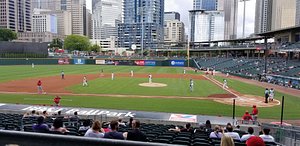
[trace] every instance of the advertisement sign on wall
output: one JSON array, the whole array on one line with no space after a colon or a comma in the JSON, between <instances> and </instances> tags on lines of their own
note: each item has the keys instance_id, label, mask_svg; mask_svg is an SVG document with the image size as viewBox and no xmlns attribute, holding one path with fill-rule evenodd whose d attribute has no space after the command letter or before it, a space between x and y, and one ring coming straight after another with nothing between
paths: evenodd
<instances>
[{"instance_id":1,"label":"advertisement sign on wall","mask_svg":"<svg viewBox=\"0 0 300 146\"><path fill-rule=\"evenodd\" d=\"M133 63L135 63L135 65L140 66L145 66L145 61L143 60L137 60Z\"/></svg>"},{"instance_id":2,"label":"advertisement sign on wall","mask_svg":"<svg viewBox=\"0 0 300 146\"><path fill-rule=\"evenodd\" d=\"M96 60L95 62L96 64L100 64L104 65L105 64L105 60Z\"/></svg>"},{"instance_id":3,"label":"advertisement sign on wall","mask_svg":"<svg viewBox=\"0 0 300 146\"><path fill-rule=\"evenodd\" d=\"M156 61L154 60L145 60L144 62L144 66L156 66Z\"/></svg>"},{"instance_id":4,"label":"advertisement sign on wall","mask_svg":"<svg viewBox=\"0 0 300 146\"><path fill-rule=\"evenodd\" d=\"M177 66L181 67L185 66L185 60L170 60L170 66Z\"/></svg>"},{"instance_id":5,"label":"advertisement sign on wall","mask_svg":"<svg viewBox=\"0 0 300 146\"><path fill-rule=\"evenodd\" d=\"M85 59L77 58L75 59L74 60L74 64L78 64L76 65L81 64L85 64Z\"/></svg>"},{"instance_id":6,"label":"advertisement sign on wall","mask_svg":"<svg viewBox=\"0 0 300 146\"><path fill-rule=\"evenodd\" d=\"M69 64L69 59L67 58L62 58L58 59L58 64L62 65L63 64Z\"/></svg>"}]
</instances>

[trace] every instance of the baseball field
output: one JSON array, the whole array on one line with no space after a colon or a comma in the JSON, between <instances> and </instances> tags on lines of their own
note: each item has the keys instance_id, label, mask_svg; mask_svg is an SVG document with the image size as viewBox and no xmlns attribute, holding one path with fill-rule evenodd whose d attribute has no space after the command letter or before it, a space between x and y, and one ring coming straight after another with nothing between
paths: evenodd
<instances>
[{"instance_id":1,"label":"baseball field","mask_svg":"<svg viewBox=\"0 0 300 146\"><path fill-rule=\"evenodd\" d=\"M215 77L207 76L200 72L196 73L188 68L186 74L183 73L184 68L166 67L148 67L126 66L75 65L37 65L33 68L27 64L23 66L0 66L0 103L26 104L43 105L53 105L53 96L58 95L62 96L61 106L83 107L130 110L191 114L203 115L232 116L232 101L236 98L236 115L241 117L246 110L251 111L254 104L259 107L259 118L271 119L275 119L279 120L281 109L281 97L285 95L285 101L284 120L300 120L300 112L300 94L292 94L282 93L275 90L275 101L267 104L263 103L264 99L263 95L265 88L261 85L250 84L236 78L230 77L227 78L218 73ZM46 94L37 94L37 81L41 79L43 88ZM149 86L141 86L142 83L148 83L148 77L149 73L153 76L153 84ZM84 76L86 76L89 84L86 88L82 86L82 81ZM192 93L189 88L189 80L194 79L194 89ZM225 77L228 83L229 88L222 89L222 82ZM61 71L65 72L65 79L61 79ZM134 77L130 76L130 70L134 70ZM114 80L111 79L111 72L115 73ZM163 87L156 86L155 82L164 85ZM103 69L103 74L100 73Z\"/></svg>"}]
</instances>

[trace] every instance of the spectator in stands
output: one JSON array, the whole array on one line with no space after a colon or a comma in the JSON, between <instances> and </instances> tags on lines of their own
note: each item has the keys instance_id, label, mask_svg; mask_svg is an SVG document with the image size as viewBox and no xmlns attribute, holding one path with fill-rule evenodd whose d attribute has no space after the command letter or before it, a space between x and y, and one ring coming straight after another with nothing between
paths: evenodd
<instances>
[{"instance_id":1,"label":"spectator in stands","mask_svg":"<svg viewBox=\"0 0 300 146\"><path fill-rule=\"evenodd\" d=\"M270 130L269 128L264 128L263 130L263 134L259 136L259 137L263 139L264 142L275 142L274 137L270 135L269 136Z\"/></svg>"},{"instance_id":2,"label":"spectator in stands","mask_svg":"<svg viewBox=\"0 0 300 146\"><path fill-rule=\"evenodd\" d=\"M210 132L213 131L212 128L210 120L207 120L205 124L205 130L206 132Z\"/></svg>"},{"instance_id":3,"label":"spectator in stands","mask_svg":"<svg viewBox=\"0 0 300 146\"><path fill-rule=\"evenodd\" d=\"M246 111L242 118L243 122L246 121L246 122L252 120L253 120L251 115L250 115L248 111Z\"/></svg>"},{"instance_id":4,"label":"spectator in stands","mask_svg":"<svg viewBox=\"0 0 300 146\"><path fill-rule=\"evenodd\" d=\"M47 124L44 124L44 118L45 117L41 116L37 118L37 124L34 124L32 128L34 132L40 132L44 133L49 131L49 128Z\"/></svg>"},{"instance_id":5,"label":"spectator in stands","mask_svg":"<svg viewBox=\"0 0 300 146\"><path fill-rule=\"evenodd\" d=\"M181 128L176 127L175 129L173 128L169 129L169 131L183 132L189 132L193 133L194 131L192 128L190 123L187 123L185 127L186 128L179 129Z\"/></svg>"},{"instance_id":6,"label":"spectator in stands","mask_svg":"<svg viewBox=\"0 0 300 146\"><path fill-rule=\"evenodd\" d=\"M255 136L250 137L246 142L246 145L249 146L265 146L265 144L262 138Z\"/></svg>"},{"instance_id":7,"label":"spectator in stands","mask_svg":"<svg viewBox=\"0 0 300 146\"><path fill-rule=\"evenodd\" d=\"M237 132L233 132L233 128L230 124L230 126L227 126L226 128L228 132L224 133L224 135L229 136L236 140L240 140L240 137L238 133Z\"/></svg>"},{"instance_id":8,"label":"spectator in stands","mask_svg":"<svg viewBox=\"0 0 300 146\"><path fill-rule=\"evenodd\" d=\"M34 111L33 109L30 116L33 117L37 116L36 113L35 109Z\"/></svg>"},{"instance_id":9,"label":"spectator in stands","mask_svg":"<svg viewBox=\"0 0 300 146\"><path fill-rule=\"evenodd\" d=\"M238 124L233 131L241 131L240 128L240 126Z\"/></svg>"},{"instance_id":10,"label":"spectator in stands","mask_svg":"<svg viewBox=\"0 0 300 146\"><path fill-rule=\"evenodd\" d=\"M118 127L118 121L111 121L110 124L111 131L104 134L104 138L113 139L125 140L124 139L124 137L122 133L117 131Z\"/></svg>"},{"instance_id":11,"label":"spectator in stands","mask_svg":"<svg viewBox=\"0 0 300 146\"><path fill-rule=\"evenodd\" d=\"M104 131L101 127L101 123L99 121L95 121L92 126L92 128L88 129L84 136L87 137L102 138L104 137Z\"/></svg>"},{"instance_id":12,"label":"spectator in stands","mask_svg":"<svg viewBox=\"0 0 300 146\"><path fill-rule=\"evenodd\" d=\"M228 136L224 136L221 138L221 142L220 146L234 146L234 142L232 138L233 137Z\"/></svg>"},{"instance_id":13,"label":"spectator in stands","mask_svg":"<svg viewBox=\"0 0 300 146\"><path fill-rule=\"evenodd\" d=\"M23 115L23 118L28 117L31 115L29 114L31 113L27 112Z\"/></svg>"},{"instance_id":14,"label":"spectator in stands","mask_svg":"<svg viewBox=\"0 0 300 146\"><path fill-rule=\"evenodd\" d=\"M110 127L109 124L111 123L107 122L103 122L102 124L102 128L103 128L105 132L110 132L111 131L109 127Z\"/></svg>"},{"instance_id":15,"label":"spectator in stands","mask_svg":"<svg viewBox=\"0 0 300 146\"><path fill-rule=\"evenodd\" d=\"M133 128L132 127L133 118L131 116L128 123L127 122L127 127Z\"/></svg>"},{"instance_id":16,"label":"spectator in stands","mask_svg":"<svg viewBox=\"0 0 300 146\"><path fill-rule=\"evenodd\" d=\"M121 117L118 118L118 123L120 127L126 127L126 124L123 122Z\"/></svg>"},{"instance_id":17,"label":"spectator in stands","mask_svg":"<svg viewBox=\"0 0 300 146\"><path fill-rule=\"evenodd\" d=\"M53 125L50 130L50 131L54 131L59 132L63 134L63 133L70 132L65 128L63 127L63 123L62 119L58 118L56 118L53 123Z\"/></svg>"},{"instance_id":18,"label":"spectator in stands","mask_svg":"<svg viewBox=\"0 0 300 146\"><path fill-rule=\"evenodd\" d=\"M241 137L241 141L243 142L248 140L250 137L255 136L254 134L253 136L254 130L252 127L248 127L248 134L246 134Z\"/></svg>"},{"instance_id":19,"label":"spectator in stands","mask_svg":"<svg viewBox=\"0 0 300 146\"><path fill-rule=\"evenodd\" d=\"M139 128L140 128L140 121L136 120L133 120L132 125L133 130L132 130L127 133L124 134L127 136L127 140L137 141L141 141L146 142L147 140L147 139L146 135L142 132L141 132Z\"/></svg>"},{"instance_id":20,"label":"spectator in stands","mask_svg":"<svg viewBox=\"0 0 300 146\"><path fill-rule=\"evenodd\" d=\"M82 124L79 128L79 131L84 131L90 129L90 125L91 121L88 119L87 119L83 121L83 126Z\"/></svg>"},{"instance_id":21,"label":"spectator in stands","mask_svg":"<svg viewBox=\"0 0 300 146\"><path fill-rule=\"evenodd\" d=\"M43 111L42 114L42 115L45 119L48 115L49 116L47 112L48 111Z\"/></svg>"},{"instance_id":22,"label":"spectator in stands","mask_svg":"<svg viewBox=\"0 0 300 146\"><path fill-rule=\"evenodd\" d=\"M209 138L222 138L224 132L223 129L220 128L220 126L216 125L213 132L211 132Z\"/></svg>"}]
</instances>

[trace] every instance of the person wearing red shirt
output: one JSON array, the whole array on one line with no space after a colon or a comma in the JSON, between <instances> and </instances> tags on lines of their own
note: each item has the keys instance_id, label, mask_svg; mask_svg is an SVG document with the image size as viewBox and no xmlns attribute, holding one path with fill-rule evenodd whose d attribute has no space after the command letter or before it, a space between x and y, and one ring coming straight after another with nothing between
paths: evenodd
<instances>
[{"instance_id":1,"label":"person wearing red shirt","mask_svg":"<svg viewBox=\"0 0 300 146\"><path fill-rule=\"evenodd\" d=\"M253 120L251 115L250 115L248 111L246 111L242 118L242 120L248 122L249 120Z\"/></svg>"},{"instance_id":2,"label":"person wearing red shirt","mask_svg":"<svg viewBox=\"0 0 300 146\"><path fill-rule=\"evenodd\" d=\"M253 105L252 115L255 122L257 119L258 114L258 110L256 106L256 105Z\"/></svg>"},{"instance_id":3,"label":"person wearing red shirt","mask_svg":"<svg viewBox=\"0 0 300 146\"><path fill-rule=\"evenodd\" d=\"M42 84L41 80L38 80L37 85L38 90L38 94L42 94L43 92Z\"/></svg>"},{"instance_id":4,"label":"person wearing red shirt","mask_svg":"<svg viewBox=\"0 0 300 146\"><path fill-rule=\"evenodd\" d=\"M59 96L55 96L54 101L55 105L57 106L61 105L60 104L61 97Z\"/></svg>"}]
</instances>

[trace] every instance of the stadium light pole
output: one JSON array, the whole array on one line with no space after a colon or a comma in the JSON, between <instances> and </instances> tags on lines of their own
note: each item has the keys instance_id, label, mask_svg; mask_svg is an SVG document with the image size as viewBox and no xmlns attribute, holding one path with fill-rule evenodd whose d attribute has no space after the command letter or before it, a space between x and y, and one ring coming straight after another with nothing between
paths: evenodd
<instances>
[{"instance_id":1,"label":"stadium light pole","mask_svg":"<svg viewBox=\"0 0 300 146\"><path fill-rule=\"evenodd\" d=\"M245 24L246 10L246 1L250 1L248 0L241 0L239 1L244 2L243 16L243 27L242 38L245 38Z\"/></svg>"}]
</instances>

